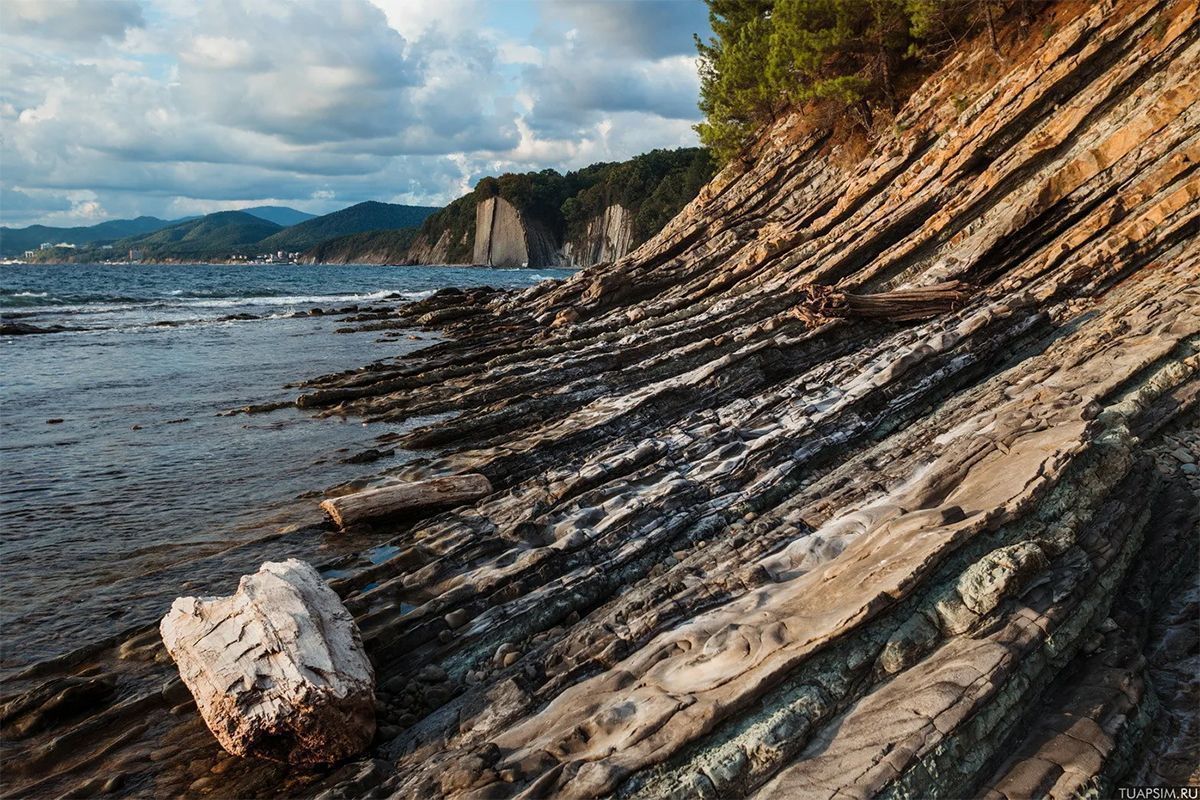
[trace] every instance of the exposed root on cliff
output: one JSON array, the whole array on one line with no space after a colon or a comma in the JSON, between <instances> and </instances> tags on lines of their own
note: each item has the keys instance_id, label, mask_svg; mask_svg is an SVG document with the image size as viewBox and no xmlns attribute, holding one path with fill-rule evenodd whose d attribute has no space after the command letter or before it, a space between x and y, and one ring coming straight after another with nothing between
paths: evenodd
<instances>
[{"instance_id":1,"label":"exposed root on cliff","mask_svg":"<svg viewBox=\"0 0 1200 800\"><path fill-rule=\"evenodd\" d=\"M836 291L826 286L809 285L802 288L801 300L791 313L811 328L815 328L833 319L840 318L878 319L896 322L928 319L961 308L969 297L967 287L959 281L950 282L912 289L899 289L875 294L859 294Z\"/></svg>"}]
</instances>

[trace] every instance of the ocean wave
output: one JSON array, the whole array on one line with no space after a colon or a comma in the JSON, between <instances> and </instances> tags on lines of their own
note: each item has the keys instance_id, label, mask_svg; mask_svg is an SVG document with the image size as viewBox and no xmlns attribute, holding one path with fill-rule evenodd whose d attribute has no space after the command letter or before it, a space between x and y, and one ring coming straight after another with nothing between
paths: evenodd
<instances>
[{"instance_id":1,"label":"ocean wave","mask_svg":"<svg viewBox=\"0 0 1200 800\"><path fill-rule=\"evenodd\" d=\"M269 295L253 294L245 295L182 293L170 296L136 297L121 295L78 295L52 296L47 293L19 293L0 296L0 309L11 308L23 311L59 314L88 314L124 312L141 310L190 309L220 309L241 307L300 306L317 306L335 304L356 304L380 301L395 297L410 300L422 299L431 295L433 291L400 291L387 289L366 293L317 294L287 295L281 294Z\"/></svg>"}]
</instances>

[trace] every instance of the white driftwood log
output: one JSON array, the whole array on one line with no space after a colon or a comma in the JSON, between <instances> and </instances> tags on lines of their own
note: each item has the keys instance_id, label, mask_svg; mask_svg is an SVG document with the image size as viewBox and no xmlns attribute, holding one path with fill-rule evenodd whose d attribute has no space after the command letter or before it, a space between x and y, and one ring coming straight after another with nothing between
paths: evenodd
<instances>
[{"instance_id":1,"label":"white driftwood log","mask_svg":"<svg viewBox=\"0 0 1200 800\"><path fill-rule=\"evenodd\" d=\"M345 529L375 520L415 511L456 505L478 499L492 492L492 486L486 477L480 474L466 474L384 486L326 500L319 505L341 529Z\"/></svg>"},{"instance_id":2,"label":"white driftwood log","mask_svg":"<svg viewBox=\"0 0 1200 800\"><path fill-rule=\"evenodd\" d=\"M356 624L336 594L308 563L293 559L263 564L257 573L242 577L236 594L226 597L177 599L160 624L161 635L210 730L229 753L300 764L332 763L362 751L371 741L374 731L374 671L366 656Z\"/></svg>"}]
</instances>

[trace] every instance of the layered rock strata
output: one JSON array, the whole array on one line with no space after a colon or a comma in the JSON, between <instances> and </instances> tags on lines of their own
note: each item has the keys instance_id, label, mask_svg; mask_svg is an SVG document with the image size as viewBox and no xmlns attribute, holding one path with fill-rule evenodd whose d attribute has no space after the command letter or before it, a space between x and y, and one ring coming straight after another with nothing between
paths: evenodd
<instances>
[{"instance_id":1,"label":"layered rock strata","mask_svg":"<svg viewBox=\"0 0 1200 800\"><path fill-rule=\"evenodd\" d=\"M500 197L492 197L477 204L473 258L473 264L501 267L552 266L558 263L557 246L552 235L539 221L517 210L511 203Z\"/></svg>"},{"instance_id":2,"label":"layered rock strata","mask_svg":"<svg viewBox=\"0 0 1200 800\"><path fill-rule=\"evenodd\" d=\"M563 244L561 258L562 263L573 266L588 267L620 259L633 249L634 234L632 215L620 204L614 204L607 207L601 215L591 218L581 233Z\"/></svg>"},{"instance_id":3,"label":"layered rock strata","mask_svg":"<svg viewBox=\"0 0 1200 800\"><path fill-rule=\"evenodd\" d=\"M984 42L965 45L913 95L864 157L793 117L774 127L744 163L728 168L661 234L614 264L516 294L442 292L371 327L439 327L450 338L413 356L311 381L298 401L307 409L389 423L440 415L396 443L431 454L393 471L392 480L480 472L495 490L474 504L392 527L362 557L334 560L325 570L357 621L379 678L380 732L369 755L328 773L223 762L170 686L153 653L117 662L113 644L29 673L3 719L27 732L7 746L6 779L31 795L100 787L100 769L162 792L248 794L339 797L1059 797L1114 794L1116 786L1177 784L1197 778L1195 593L1200 449L1196 405L1200 389L1200 21L1192 0L1046 4L1028 28L1002 31L1000 57ZM825 290L860 297L954 282L972 287L963 300L924 319L838 317L810 324L795 309ZM84 705L54 702L55 692L89 698Z\"/></svg>"}]
</instances>

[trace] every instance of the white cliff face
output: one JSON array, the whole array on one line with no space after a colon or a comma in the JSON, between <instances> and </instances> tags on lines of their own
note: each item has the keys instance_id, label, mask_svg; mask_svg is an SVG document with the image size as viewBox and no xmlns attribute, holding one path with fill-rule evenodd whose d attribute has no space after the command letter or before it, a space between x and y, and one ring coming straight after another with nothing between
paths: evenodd
<instances>
[{"instance_id":1,"label":"white cliff face","mask_svg":"<svg viewBox=\"0 0 1200 800\"><path fill-rule=\"evenodd\" d=\"M618 259L633 248L632 215L621 205L610 205L603 214L591 219L583 236L559 246L554 237L539 221L528 217L503 198L492 197L476 205L476 228L472 263L500 267L569 265L584 267Z\"/></svg>"},{"instance_id":2,"label":"white cliff face","mask_svg":"<svg viewBox=\"0 0 1200 800\"><path fill-rule=\"evenodd\" d=\"M633 236L632 215L621 205L615 204L608 207L602 215L594 218L589 222L585 234L579 239L569 241L564 245L562 253L563 261L573 266L586 267L617 260L633 249Z\"/></svg>"},{"instance_id":3,"label":"white cliff face","mask_svg":"<svg viewBox=\"0 0 1200 800\"><path fill-rule=\"evenodd\" d=\"M476 231L472 263L502 267L520 267L530 263L528 244L526 240L526 231L520 215L514 206L501 197L493 197L476 204Z\"/></svg>"},{"instance_id":4,"label":"white cliff face","mask_svg":"<svg viewBox=\"0 0 1200 800\"><path fill-rule=\"evenodd\" d=\"M307 562L293 560L264 563L257 573L242 578L236 593L227 597L177 599L159 626L162 638L209 729L230 754L301 764L333 763L364 750L374 735L374 671L366 656L356 624L337 595Z\"/></svg>"}]
</instances>

